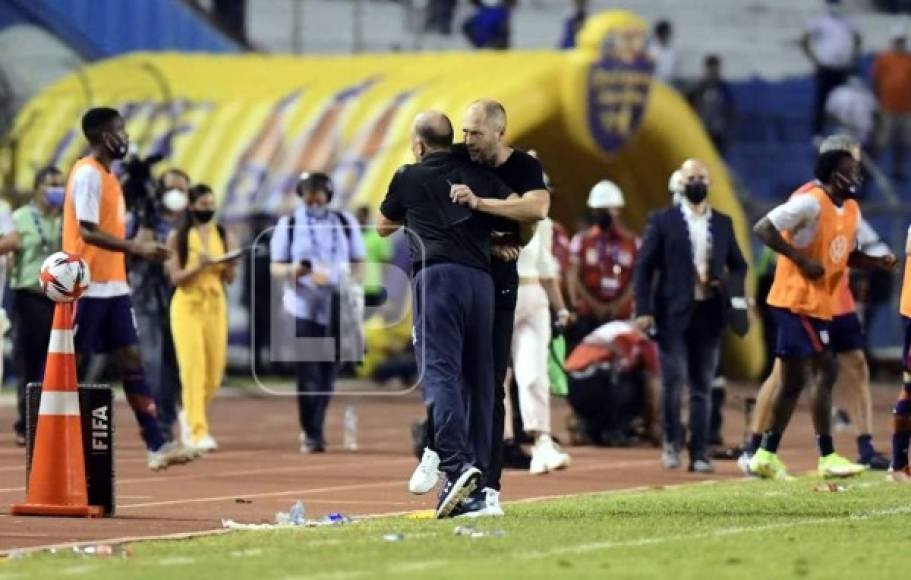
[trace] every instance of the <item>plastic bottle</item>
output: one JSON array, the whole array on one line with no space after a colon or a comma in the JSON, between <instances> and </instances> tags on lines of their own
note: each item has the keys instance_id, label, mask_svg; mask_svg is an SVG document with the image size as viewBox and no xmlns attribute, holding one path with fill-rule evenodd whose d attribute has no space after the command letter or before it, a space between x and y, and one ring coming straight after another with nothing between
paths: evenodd
<instances>
[{"instance_id":1,"label":"plastic bottle","mask_svg":"<svg viewBox=\"0 0 911 580\"><path fill-rule=\"evenodd\" d=\"M354 451L358 449L357 439L358 421L357 415L353 405L347 405L344 416L344 425L343 446L345 450Z\"/></svg>"}]
</instances>

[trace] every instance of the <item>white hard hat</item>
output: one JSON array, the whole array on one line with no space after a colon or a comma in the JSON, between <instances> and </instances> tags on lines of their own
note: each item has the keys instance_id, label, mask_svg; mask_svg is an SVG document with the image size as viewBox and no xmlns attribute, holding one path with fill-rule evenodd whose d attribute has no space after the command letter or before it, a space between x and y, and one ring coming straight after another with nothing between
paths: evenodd
<instances>
[{"instance_id":1,"label":"white hard hat","mask_svg":"<svg viewBox=\"0 0 911 580\"><path fill-rule=\"evenodd\" d=\"M614 183L608 180L602 180L595 185L591 190L588 198L587 205L590 208L621 208L625 206L625 201L621 189Z\"/></svg>"},{"instance_id":2,"label":"white hard hat","mask_svg":"<svg viewBox=\"0 0 911 580\"><path fill-rule=\"evenodd\" d=\"M683 179L680 170L675 170L671 175L669 179L668 185L668 189L670 193L675 194L679 194L683 192L684 188Z\"/></svg>"}]
</instances>

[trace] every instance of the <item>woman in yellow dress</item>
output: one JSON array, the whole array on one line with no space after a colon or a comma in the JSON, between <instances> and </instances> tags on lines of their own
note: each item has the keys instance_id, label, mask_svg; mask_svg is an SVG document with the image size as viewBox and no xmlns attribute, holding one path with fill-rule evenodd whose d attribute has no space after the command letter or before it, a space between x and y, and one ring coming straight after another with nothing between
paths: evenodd
<instances>
[{"instance_id":1,"label":"woman in yellow dress","mask_svg":"<svg viewBox=\"0 0 911 580\"><path fill-rule=\"evenodd\" d=\"M230 245L223 228L212 221L216 207L215 195L207 185L200 184L191 188L188 195L188 204L181 226L169 235L168 246L171 251L166 267L170 279L176 288L170 307L171 327L180 373L183 409L181 413L182 437L184 445L201 453L217 450L217 443L209 432L206 410L222 381L226 365L227 335L227 317L225 284L234 281L236 258L225 261Z\"/></svg>"}]
</instances>

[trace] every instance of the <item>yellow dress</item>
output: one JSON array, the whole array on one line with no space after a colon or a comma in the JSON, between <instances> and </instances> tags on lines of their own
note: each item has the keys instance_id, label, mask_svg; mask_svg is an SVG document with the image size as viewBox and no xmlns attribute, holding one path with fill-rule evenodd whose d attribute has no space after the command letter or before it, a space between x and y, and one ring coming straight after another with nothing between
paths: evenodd
<instances>
[{"instance_id":1,"label":"yellow dress","mask_svg":"<svg viewBox=\"0 0 911 580\"><path fill-rule=\"evenodd\" d=\"M170 307L171 327L182 387L182 405L189 425L191 441L195 443L209 434L206 410L222 381L226 367L227 333L226 295L222 278L223 266L210 266L176 288ZM225 254L225 246L214 224L209 226L205 251L212 260ZM192 228L188 235L187 267L198 265L200 250L203 246L202 238L196 228Z\"/></svg>"}]
</instances>

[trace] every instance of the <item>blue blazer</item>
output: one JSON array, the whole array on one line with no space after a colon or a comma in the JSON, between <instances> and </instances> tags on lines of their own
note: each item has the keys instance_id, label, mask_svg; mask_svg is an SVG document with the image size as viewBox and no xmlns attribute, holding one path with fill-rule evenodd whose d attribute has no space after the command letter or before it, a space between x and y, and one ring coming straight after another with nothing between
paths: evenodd
<instances>
[{"instance_id":1,"label":"blue blazer","mask_svg":"<svg viewBox=\"0 0 911 580\"><path fill-rule=\"evenodd\" d=\"M696 277L689 232L681 207L673 206L650 214L637 260L634 283L637 315L654 315L659 336L681 336L688 328L695 303L694 292ZM725 295L727 287L743 289L747 265L736 241L730 217L719 211L712 209L709 226L711 235L711 255L709 267L710 283L718 283L719 291L713 299L714 308L710 318L701 322L715 327L720 335L725 323L727 307Z\"/></svg>"}]
</instances>

